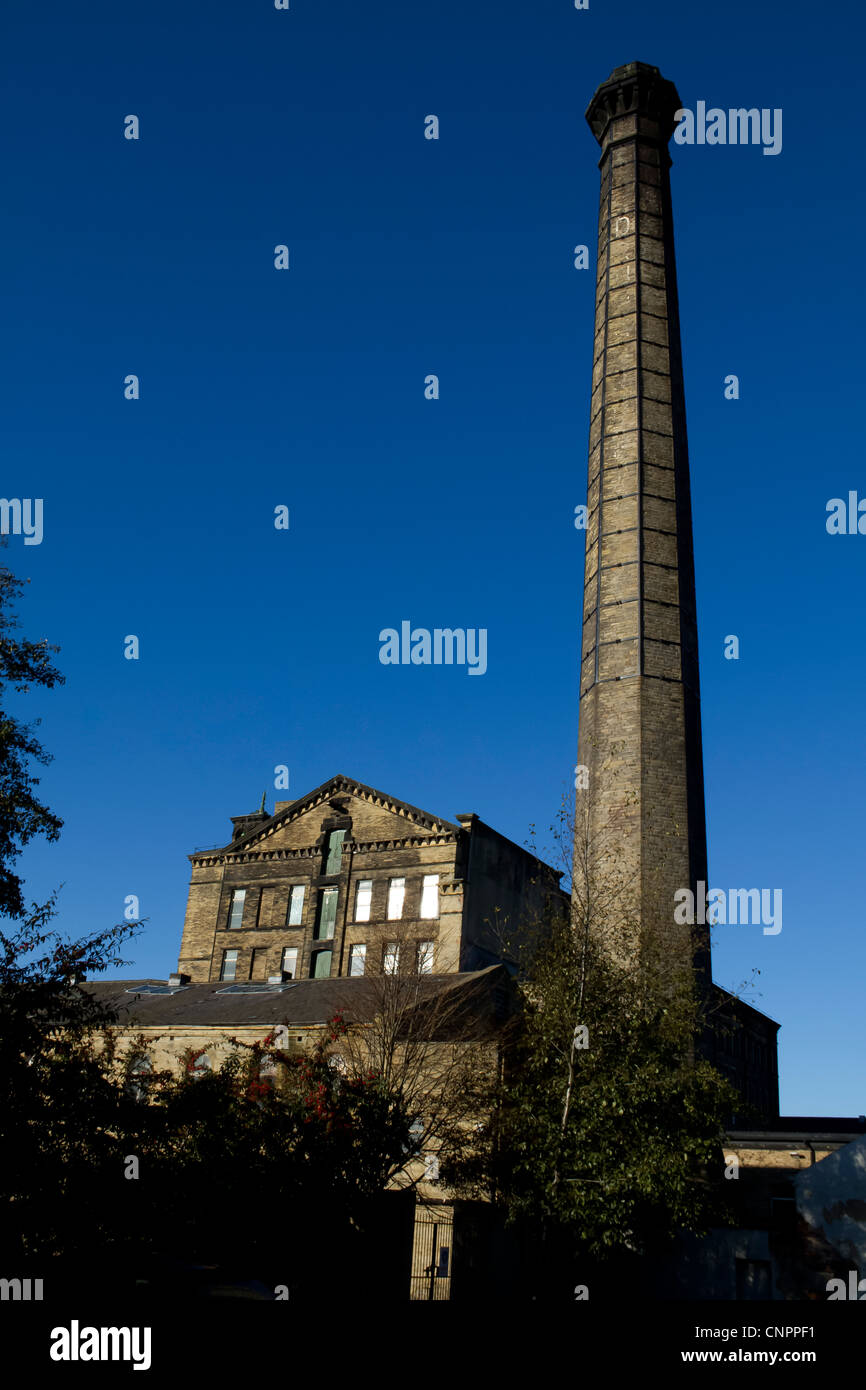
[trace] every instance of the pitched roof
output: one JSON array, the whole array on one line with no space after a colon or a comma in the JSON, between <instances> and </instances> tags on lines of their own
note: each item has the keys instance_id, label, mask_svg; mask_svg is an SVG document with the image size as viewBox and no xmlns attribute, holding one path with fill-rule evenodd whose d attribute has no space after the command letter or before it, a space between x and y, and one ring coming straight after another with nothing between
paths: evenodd
<instances>
[{"instance_id":1,"label":"pitched roof","mask_svg":"<svg viewBox=\"0 0 866 1390\"><path fill-rule=\"evenodd\" d=\"M172 989L162 980L89 981L79 986L117 1012L119 1027L196 1027L220 1029L283 1023L300 1026L324 1025L339 1009L348 1023L370 1021L381 1006L383 981L405 981L410 989L418 991L416 1003L422 1007L451 993L456 1005L465 1006L479 1022L496 1023L509 1012L510 978L505 966L494 965L480 971L438 976L404 977L342 977L334 979L289 981L284 986L261 986L253 992L222 982L196 983ZM163 992L149 992L149 988L161 988Z\"/></svg>"},{"instance_id":2,"label":"pitched roof","mask_svg":"<svg viewBox=\"0 0 866 1390\"><path fill-rule=\"evenodd\" d=\"M233 852L267 838L276 830L296 819L316 805L340 793L354 795L401 815L411 822L435 833L446 830L455 834L460 832L461 826L387 794L342 774L337 774L322 784L240 836L224 848Z\"/></svg>"}]
</instances>

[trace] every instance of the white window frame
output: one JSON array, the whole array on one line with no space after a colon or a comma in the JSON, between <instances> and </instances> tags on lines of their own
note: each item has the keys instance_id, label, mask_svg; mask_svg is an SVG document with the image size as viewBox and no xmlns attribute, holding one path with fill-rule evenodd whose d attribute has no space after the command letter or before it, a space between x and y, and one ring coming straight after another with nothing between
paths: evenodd
<instances>
[{"instance_id":1,"label":"white window frame","mask_svg":"<svg viewBox=\"0 0 866 1390\"><path fill-rule=\"evenodd\" d=\"M366 963L366 956L367 948L365 943L352 943L349 948L349 977L359 977L365 975ZM360 963L361 969L354 969L356 963Z\"/></svg>"},{"instance_id":2,"label":"white window frame","mask_svg":"<svg viewBox=\"0 0 866 1390\"><path fill-rule=\"evenodd\" d=\"M237 978L237 971L239 955L238 949L233 948L223 950L220 966L220 980L229 983L235 982ZM227 965L232 965L232 973L229 975L224 973Z\"/></svg>"},{"instance_id":3,"label":"white window frame","mask_svg":"<svg viewBox=\"0 0 866 1390\"><path fill-rule=\"evenodd\" d=\"M419 918L427 920L439 919L439 874L425 875L423 879Z\"/></svg>"},{"instance_id":4,"label":"white window frame","mask_svg":"<svg viewBox=\"0 0 866 1390\"><path fill-rule=\"evenodd\" d=\"M383 958L383 973L388 974L397 974L399 969L400 943L395 941L385 942Z\"/></svg>"},{"instance_id":5,"label":"white window frame","mask_svg":"<svg viewBox=\"0 0 866 1390\"><path fill-rule=\"evenodd\" d=\"M293 979L297 978L298 947L283 947L281 955L281 972L290 972ZM291 969L287 962L287 958L292 961Z\"/></svg>"},{"instance_id":6,"label":"white window frame","mask_svg":"<svg viewBox=\"0 0 866 1390\"><path fill-rule=\"evenodd\" d=\"M405 876L389 879L387 915L389 921L402 919L405 894Z\"/></svg>"},{"instance_id":7,"label":"white window frame","mask_svg":"<svg viewBox=\"0 0 866 1390\"><path fill-rule=\"evenodd\" d=\"M305 889L305 884L294 884L289 887L289 896L287 912L287 926L298 926L302 924Z\"/></svg>"},{"instance_id":8,"label":"white window frame","mask_svg":"<svg viewBox=\"0 0 866 1390\"><path fill-rule=\"evenodd\" d=\"M417 968L418 974L433 974L433 965L435 944L433 940L418 941L416 957Z\"/></svg>"},{"instance_id":9,"label":"white window frame","mask_svg":"<svg viewBox=\"0 0 866 1390\"><path fill-rule=\"evenodd\" d=\"M243 917L245 908L246 888L241 888L232 890L228 927L229 930L237 930L242 927ZM236 922L235 918L235 910L237 906L240 910Z\"/></svg>"},{"instance_id":10,"label":"white window frame","mask_svg":"<svg viewBox=\"0 0 866 1390\"><path fill-rule=\"evenodd\" d=\"M356 882L354 922L369 922L371 918L371 912L373 880L362 879ZM362 891L365 898L365 902L361 901Z\"/></svg>"}]
</instances>

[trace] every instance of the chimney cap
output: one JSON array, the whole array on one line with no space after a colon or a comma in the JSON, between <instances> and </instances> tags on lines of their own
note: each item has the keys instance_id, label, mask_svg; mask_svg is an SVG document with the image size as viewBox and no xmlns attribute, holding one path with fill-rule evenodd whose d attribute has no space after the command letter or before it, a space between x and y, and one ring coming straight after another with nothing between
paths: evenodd
<instances>
[{"instance_id":1,"label":"chimney cap","mask_svg":"<svg viewBox=\"0 0 866 1390\"><path fill-rule=\"evenodd\" d=\"M614 69L606 81L598 86L586 111L586 118L599 144L604 146L610 122L617 117L632 114L639 115L657 123L659 142L666 146L675 128L675 114L682 106L675 84L663 77L657 66L639 62L631 62ZM648 130L641 130L641 138L645 140L655 139Z\"/></svg>"}]
</instances>

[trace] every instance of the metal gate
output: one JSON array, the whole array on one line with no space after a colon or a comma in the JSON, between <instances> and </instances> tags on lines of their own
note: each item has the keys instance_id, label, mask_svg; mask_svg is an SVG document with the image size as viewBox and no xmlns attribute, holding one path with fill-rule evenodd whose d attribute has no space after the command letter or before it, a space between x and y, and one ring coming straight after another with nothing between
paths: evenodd
<instances>
[{"instance_id":1,"label":"metal gate","mask_svg":"<svg viewBox=\"0 0 866 1390\"><path fill-rule=\"evenodd\" d=\"M440 1212L433 1208L420 1207L416 1208L410 1292L410 1300L445 1301L450 1299L453 1248L453 1208L445 1208Z\"/></svg>"}]
</instances>

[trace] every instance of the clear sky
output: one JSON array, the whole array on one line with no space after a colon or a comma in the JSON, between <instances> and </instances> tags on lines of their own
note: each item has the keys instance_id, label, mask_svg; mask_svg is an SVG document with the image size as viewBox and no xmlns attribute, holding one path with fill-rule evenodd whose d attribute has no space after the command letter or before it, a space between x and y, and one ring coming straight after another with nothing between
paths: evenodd
<instances>
[{"instance_id":1,"label":"clear sky","mask_svg":"<svg viewBox=\"0 0 866 1390\"><path fill-rule=\"evenodd\" d=\"M228 840L231 816L300 795L340 771L446 817L471 810L519 843L550 822L575 765L583 538L572 522L585 497L599 152L582 112L612 68L638 58L676 82L684 106L782 108L782 153L751 146L670 146L693 489L711 886L782 888L782 933L747 925L716 930L715 979L730 987L760 969L758 1005L779 1022L783 1112L855 1115L864 1111L863 686L866 537L827 534L827 500L866 488L862 440L862 7L742 0L715 7L594 0L581 12L568 0L441 0L433 4L307 0L145 4L9 2L2 23L3 496L45 500L42 545L12 537L5 559L31 581L21 611L27 635L57 641L67 686L22 703L54 757L41 791L66 824L57 845L34 845L21 860L33 897L62 882L60 924L74 935L121 920L126 895L137 894L148 925L126 973L164 976L176 966L192 849ZM379 631L399 624L487 629L487 668L381 665ZM590 245L590 270L574 269L572 247ZM123 399L127 374L140 377L140 400ZM740 660L724 659L726 635L740 637ZM724 399L724 378L739 376L740 400ZM276 245L289 246L290 270L274 269ZM289 791L273 790L278 764L289 766ZM124 117L139 117L140 139L124 139ZM427 115L440 117L439 140L423 138ZM425 400L424 380L439 375L440 399ZM139 660L124 659L129 634L140 638ZM289 530L273 527L278 505L289 507Z\"/></svg>"}]
</instances>

